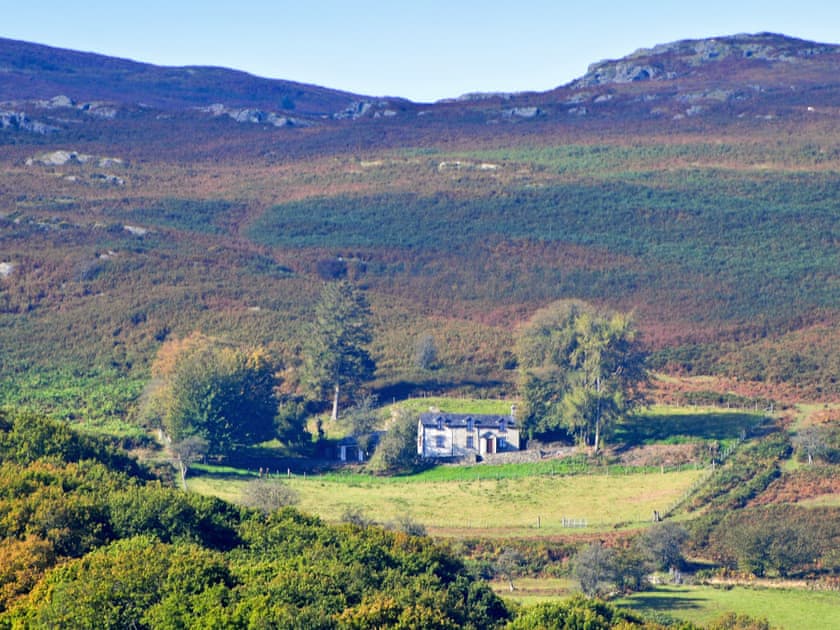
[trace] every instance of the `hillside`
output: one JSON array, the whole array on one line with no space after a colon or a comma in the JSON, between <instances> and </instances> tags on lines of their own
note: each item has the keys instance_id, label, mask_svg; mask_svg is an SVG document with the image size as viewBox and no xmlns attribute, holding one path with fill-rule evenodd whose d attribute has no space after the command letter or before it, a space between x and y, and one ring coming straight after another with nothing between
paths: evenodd
<instances>
[{"instance_id":1,"label":"hillside","mask_svg":"<svg viewBox=\"0 0 840 630\"><path fill-rule=\"evenodd\" d=\"M293 368L298 360L299 338L327 268L349 276L365 289L374 311L378 386L385 392L478 388L494 393L510 391L515 376L508 355L517 323L551 300L570 296L635 312L660 370L696 374L719 374L792 388L796 395L829 399L839 395L840 289L839 153L840 47L762 33L662 45L594 65L581 79L546 93L475 96L432 104L366 97L214 68L166 68L0 39L0 401L49 410L61 417L130 418L154 353L164 339L197 330L267 346ZM432 333L440 350L440 368L430 374L413 368L411 353L417 335Z\"/></svg>"}]
</instances>

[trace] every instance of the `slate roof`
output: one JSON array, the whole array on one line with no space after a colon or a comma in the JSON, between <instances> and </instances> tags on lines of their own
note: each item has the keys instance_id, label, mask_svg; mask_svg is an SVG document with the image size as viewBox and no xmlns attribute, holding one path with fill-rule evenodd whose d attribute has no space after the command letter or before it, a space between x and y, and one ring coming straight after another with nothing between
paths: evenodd
<instances>
[{"instance_id":1,"label":"slate roof","mask_svg":"<svg viewBox=\"0 0 840 630\"><path fill-rule=\"evenodd\" d=\"M442 418L444 427L465 428L468 426L468 421L472 419L476 428L486 427L489 428L497 428L500 422L505 421L505 428L517 428L517 424L514 418L509 415L463 414L459 414L436 412L426 412L420 414L420 421L423 427L434 428L438 427L438 420Z\"/></svg>"}]
</instances>

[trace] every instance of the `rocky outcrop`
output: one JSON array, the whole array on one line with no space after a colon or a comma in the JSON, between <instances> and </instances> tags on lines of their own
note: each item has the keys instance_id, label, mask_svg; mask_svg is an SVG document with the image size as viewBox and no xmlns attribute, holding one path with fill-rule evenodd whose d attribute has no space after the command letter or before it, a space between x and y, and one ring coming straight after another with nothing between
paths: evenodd
<instances>
[{"instance_id":1,"label":"rocky outcrop","mask_svg":"<svg viewBox=\"0 0 840 630\"><path fill-rule=\"evenodd\" d=\"M338 120L347 119L352 119L354 120L362 117L369 113L374 107L373 103L366 101L354 101L347 108L333 115L333 118Z\"/></svg>"},{"instance_id":2,"label":"rocky outcrop","mask_svg":"<svg viewBox=\"0 0 840 630\"><path fill-rule=\"evenodd\" d=\"M590 66L586 76L575 83L575 87L582 87L618 83L628 83L663 78L667 79L676 77L676 72L666 72L660 64L643 64L630 61L620 61L618 62L604 62Z\"/></svg>"},{"instance_id":3,"label":"rocky outcrop","mask_svg":"<svg viewBox=\"0 0 840 630\"><path fill-rule=\"evenodd\" d=\"M361 100L351 102L346 108L333 114L332 118L336 120L355 120L368 117L376 119L396 117L399 113L398 109L395 109L393 103L388 100Z\"/></svg>"},{"instance_id":4,"label":"rocky outcrop","mask_svg":"<svg viewBox=\"0 0 840 630\"><path fill-rule=\"evenodd\" d=\"M40 109L72 109L77 110L94 117L106 119L112 119L116 117L118 113L117 108L111 104L100 102L94 102L78 103L71 98L65 95L58 95L50 99L35 100L31 104Z\"/></svg>"},{"instance_id":5,"label":"rocky outcrop","mask_svg":"<svg viewBox=\"0 0 840 630\"><path fill-rule=\"evenodd\" d=\"M227 116L239 123L264 124L271 125L277 127L307 127L313 124L311 122L253 108L232 108L220 103L216 103L205 107L197 108L203 112L208 113L214 116Z\"/></svg>"},{"instance_id":6,"label":"rocky outcrop","mask_svg":"<svg viewBox=\"0 0 840 630\"><path fill-rule=\"evenodd\" d=\"M619 60L606 60L591 65L586 75L570 84L571 88L585 88L599 85L673 79L690 74L692 70L705 65L732 59L759 60L774 63L793 63L820 55L840 55L840 46L814 43L769 33L760 33L696 40L684 40L641 49Z\"/></svg>"},{"instance_id":7,"label":"rocky outcrop","mask_svg":"<svg viewBox=\"0 0 840 630\"><path fill-rule=\"evenodd\" d=\"M61 166L69 164L94 164L100 168L111 168L125 166L126 164L123 159L115 157L99 157L70 150L57 150L28 158L25 162L27 166L39 165L48 166Z\"/></svg>"},{"instance_id":8,"label":"rocky outcrop","mask_svg":"<svg viewBox=\"0 0 840 630\"><path fill-rule=\"evenodd\" d=\"M60 130L58 128L36 120L31 120L24 112L6 111L0 110L0 129L19 130L41 135L45 135Z\"/></svg>"},{"instance_id":9,"label":"rocky outcrop","mask_svg":"<svg viewBox=\"0 0 840 630\"><path fill-rule=\"evenodd\" d=\"M465 103L477 101L494 100L510 100L516 96L516 93L508 92L474 92L470 93L467 93L454 98L441 99L436 102L442 104L449 103Z\"/></svg>"},{"instance_id":10,"label":"rocky outcrop","mask_svg":"<svg viewBox=\"0 0 840 630\"><path fill-rule=\"evenodd\" d=\"M106 185L115 186L124 186L125 182L124 179L113 174L109 173L96 173L91 175L91 179L98 183Z\"/></svg>"},{"instance_id":11,"label":"rocky outcrop","mask_svg":"<svg viewBox=\"0 0 840 630\"><path fill-rule=\"evenodd\" d=\"M504 118L526 118L524 119L534 118L542 114L542 111L537 107L532 106L530 107L517 107L505 110L502 113Z\"/></svg>"}]
</instances>

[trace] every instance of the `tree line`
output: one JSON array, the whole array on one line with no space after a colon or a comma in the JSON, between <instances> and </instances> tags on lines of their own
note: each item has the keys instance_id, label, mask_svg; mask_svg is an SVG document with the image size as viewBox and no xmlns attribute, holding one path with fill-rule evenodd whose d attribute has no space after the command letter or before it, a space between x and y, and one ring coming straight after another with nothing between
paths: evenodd
<instances>
[{"instance_id":1,"label":"tree line","mask_svg":"<svg viewBox=\"0 0 840 630\"><path fill-rule=\"evenodd\" d=\"M666 626L599 600L577 596L565 601L520 608L507 606L486 583L449 549L422 535L391 531L357 520L334 526L290 508L255 510L181 491L101 438L79 435L65 425L35 416L0 413L0 628L229 628L312 628L337 629L388 628L446 630L507 628L663 630ZM575 574L586 591L598 594L627 572L621 568L621 555L594 545L577 554ZM682 528L665 524L647 534L638 549L652 566L662 567L681 562ZM722 620L709 628L764 628L742 618L739 625ZM682 622L680 630L700 630L695 625Z\"/></svg>"},{"instance_id":2,"label":"tree line","mask_svg":"<svg viewBox=\"0 0 840 630\"><path fill-rule=\"evenodd\" d=\"M371 310L363 292L351 282L344 280L325 282L306 333L301 342L297 369L287 370L262 347L240 347L196 332L182 339L172 338L163 343L152 366L152 378L143 397L143 414L147 423L158 428L173 451L184 484L190 463L207 455L225 455L274 438L296 453L310 454L313 443L306 422L314 412L328 408L331 422L339 421L341 407L344 425L367 451L372 450L377 423L376 398L367 386L377 369L370 350L372 341ZM536 313L520 330L514 356L519 372L519 389L524 403L520 421L528 437L566 435L597 452L616 425L642 401L646 381L645 356L636 327L628 314L602 311L580 300L554 302ZM413 419L397 419L378 463L385 470L412 466ZM437 350L433 335L423 334L415 341L415 359L419 369L433 370Z\"/></svg>"}]
</instances>

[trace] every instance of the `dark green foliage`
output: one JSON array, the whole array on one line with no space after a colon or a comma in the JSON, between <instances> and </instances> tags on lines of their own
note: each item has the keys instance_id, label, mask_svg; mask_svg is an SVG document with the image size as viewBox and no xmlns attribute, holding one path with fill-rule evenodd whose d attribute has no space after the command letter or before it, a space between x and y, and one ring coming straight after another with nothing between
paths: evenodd
<instances>
[{"instance_id":1,"label":"dark green foliage","mask_svg":"<svg viewBox=\"0 0 840 630\"><path fill-rule=\"evenodd\" d=\"M197 436L206 441L208 452L215 454L229 453L242 446L262 442L276 436L275 418L277 414L278 403L275 393L276 381L274 364L263 351L257 350L251 352L218 345L200 336L185 340L181 346L161 353L159 375L150 388L145 413L151 421L160 424L170 439L177 443L191 436Z\"/></svg>"},{"instance_id":2,"label":"dark green foliage","mask_svg":"<svg viewBox=\"0 0 840 630\"><path fill-rule=\"evenodd\" d=\"M124 452L111 445L107 439L78 433L69 428L67 424L47 419L32 413L23 413L11 415L0 409L0 462L12 462L22 465L26 465L40 459L77 463L86 460L96 461L114 470L138 477L150 477L150 473Z\"/></svg>"},{"instance_id":3,"label":"dark green foliage","mask_svg":"<svg viewBox=\"0 0 840 630\"><path fill-rule=\"evenodd\" d=\"M314 311L311 328L302 342L304 359L303 379L310 392L316 399L330 397L332 401L332 419L336 420L338 416L338 406L341 396L351 395L366 381L372 377L376 367L367 347L371 342L370 308L366 298L361 291L345 280L325 284Z\"/></svg>"},{"instance_id":4,"label":"dark green foliage","mask_svg":"<svg viewBox=\"0 0 840 630\"><path fill-rule=\"evenodd\" d=\"M585 547L578 552L573 561L573 574L578 581L582 592L588 596L604 595L615 588L617 573L615 553L612 549L605 547L600 543L593 543Z\"/></svg>"},{"instance_id":5,"label":"dark green foliage","mask_svg":"<svg viewBox=\"0 0 840 630\"><path fill-rule=\"evenodd\" d=\"M19 464L4 460L0 466L0 552L13 566L0 570L0 628L72 627L77 628L218 628L289 627L361 628L384 624L412 628L496 628L510 618L508 610L487 586L476 581L457 558L429 539L373 527L331 526L287 508L264 515L117 472L91 460L65 464L59 455L72 440L56 430L56 444L43 432L45 458ZM14 434L14 422L2 419L5 434Z\"/></svg>"},{"instance_id":6,"label":"dark green foliage","mask_svg":"<svg viewBox=\"0 0 840 630\"><path fill-rule=\"evenodd\" d=\"M169 198L160 200L153 205L132 209L128 211L113 213L130 223L135 223L142 226L157 226L182 230L215 234L223 233L230 222L230 216L236 209L235 204L222 200L194 200Z\"/></svg>"},{"instance_id":7,"label":"dark green foliage","mask_svg":"<svg viewBox=\"0 0 840 630\"><path fill-rule=\"evenodd\" d=\"M377 396L369 394L360 394L356 399L353 406L349 408L340 423L346 428L349 435L355 437L358 446L368 458L372 452L375 444L376 430L381 423L380 413L377 407Z\"/></svg>"},{"instance_id":8,"label":"dark green foliage","mask_svg":"<svg viewBox=\"0 0 840 630\"><path fill-rule=\"evenodd\" d=\"M392 473L413 471L418 465L417 440L418 414L409 412L402 412L395 416L382 437L368 465L371 470Z\"/></svg>"},{"instance_id":9,"label":"dark green foliage","mask_svg":"<svg viewBox=\"0 0 840 630\"><path fill-rule=\"evenodd\" d=\"M275 420L275 425L277 437L290 451L302 454L308 454L312 445L312 437L307 428L307 424L309 417L306 404L303 400L291 398L281 401Z\"/></svg>"},{"instance_id":10,"label":"dark green foliage","mask_svg":"<svg viewBox=\"0 0 840 630\"><path fill-rule=\"evenodd\" d=\"M643 558L647 561L648 567L655 571L674 569L682 569L685 562L681 546L689 539L689 532L681 525L671 522L663 522L650 528L640 535L637 541L637 548Z\"/></svg>"},{"instance_id":11,"label":"dark green foliage","mask_svg":"<svg viewBox=\"0 0 840 630\"><path fill-rule=\"evenodd\" d=\"M110 521L108 508L103 498L110 491L121 489L128 482L126 477L111 472L102 465L89 460L78 464L51 463L40 461L24 466L7 462L0 464L0 539L14 539L21 540L32 537L48 542L56 557L78 557L113 539L113 529Z\"/></svg>"},{"instance_id":12,"label":"dark green foliage","mask_svg":"<svg viewBox=\"0 0 840 630\"><path fill-rule=\"evenodd\" d=\"M638 399L640 386L648 379L644 368L644 358L634 326L627 315L598 313L591 305L578 301L564 301L554 303L536 313L520 333L517 345L518 361L520 368L520 389L526 404L526 416L522 426L530 435L554 433L563 427L583 445L594 445L596 452L601 446L601 440L617 421L625 417Z\"/></svg>"},{"instance_id":13,"label":"dark green foliage","mask_svg":"<svg viewBox=\"0 0 840 630\"><path fill-rule=\"evenodd\" d=\"M80 559L55 569L33 591L28 602L10 616L13 624L26 628L63 627L121 630L125 628L194 627L206 626L207 616L217 612L206 608L212 600L218 607L231 584L231 577L224 558L218 554L190 544L168 545L150 536L142 536L119 541L95 551Z\"/></svg>"},{"instance_id":14,"label":"dark green foliage","mask_svg":"<svg viewBox=\"0 0 840 630\"><path fill-rule=\"evenodd\" d=\"M152 535L164 542L190 541L213 549L227 550L235 547L239 542L237 528L242 515L238 508L214 498L183 492L156 484L134 486L111 494L107 499L110 526L116 538L124 538L144 534Z\"/></svg>"},{"instance_id":15,"label":"dark green foliage","mask_svg":"<svg viewBox=\"0 0 840 630\"><path fill-rule=\"evenodd\" d=\"M506 626L507 630L610 630L615 627L630 630L637 629L642 630L647 628L654 630L663 626L646 622L634 614L599 600L595 600L580 596L576 596L564 601L539 604L525 608ZM692 626L685 624L679 628L690 630Z\"/></svg>"},{"instance_id":16,"label":"dark green foliage","mask_svg":"<svg viewBox=\"0 0 840 630\"><path fill-rule=\"evenodd\" d=\"M835 560L834 554L840 541L840 512L835 508L804 508L793 505L778 505L759 508L752 508L727 514L709 535L709 549L722 561L731 567L760 576L768 575L783 576L811 571L821 566L832 570Z\"/></svg>"},{"instance_id":17,"label":"dark green foliage","mask_svg":"<svg viewBox=\"0 0 840 630\"><path fill-rule=\"evenodd\" d=\"M242 580L248 584L246 602L252 606L259 591L271 594L273 610L306 610L310 615L319 610L323 619L337 614L340 621L338 627L367 627L367 623L386 623L383 619L406 619L418 615L432 622L431 627L461 627L472 628L493 627L508 617L505 609L487 588L472 584L462 564L428 539L387 532L375 527L362 528L350 525L339 528L329 528L292 510L274 512L264 521L249 520L244 533L247 548L237 563Z\"/></svg>"}]
</instances>

